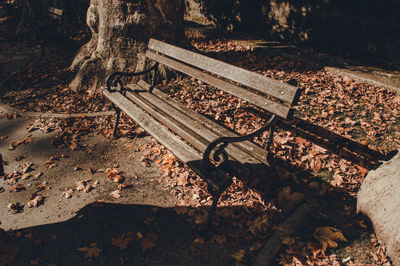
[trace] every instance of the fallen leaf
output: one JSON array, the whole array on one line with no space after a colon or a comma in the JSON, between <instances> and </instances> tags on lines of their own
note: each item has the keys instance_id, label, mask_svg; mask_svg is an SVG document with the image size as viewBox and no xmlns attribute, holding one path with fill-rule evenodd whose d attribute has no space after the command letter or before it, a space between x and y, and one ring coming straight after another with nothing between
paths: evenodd
<instances>
[{"instance_id":1,"label":"fallen leaf","mask_svg":"<svg viewBox=\"0 0 400 266\"><path fill-rule=\"evenodd\" d=\"M304 194L297 192L295 192L291 193L291 189L290 186L284 188L279 192L278 197L278 202L282 209L288 212L292 211L303 199L304 198Z\"/></svg>"},{"instance_id":2,"label":"fallen leaf","mask_svg":"<svg viewBox=\"0 0 400 266\"><path fill-rule=\"evenodd\" d=\"M138 240L139 239L142 239L143 237L142 233L141 232L137 232L136 236Z\"/></svg>"},{"instance_id":3,"label":"fallen leaf","mask_svg":"<svg viewBox=\"0 0 400 266\"><path fill-rule=\"evenodd\" d=\"M64 191L62 195L66 197L64 198L68 198L67 199L72 197L73 191L73 189L68 189L70 190Z\"/></svg>"},{"instance_id":4,"label":"fallen leaf","mask_svg":"<svg viewBox=\"0 0 400 266\"><path fill-rule=\"evenodd\" d=\"M23 180L25 180L31 177L32 175L30 173L26 173L22 175L21 178Z\"/></svg>"},{"instance_id":5,"label":"fallen leaf","mask_svg":"<svg viewBox=\"0 0 400 266\"><path fill-rule=\"evenodd\" d=\"M144 252L150 251L156 247L156 241L158 240L158 236L156 234L152 233L148 233L144 239L142 240L141 244L142 252L146 253Z\"/></svg>"},{"instance_id":6,"label":"fallen leaf","mask_svg":"<svg viewBox=\"0 0 400 266\"><path fill-rule=\"evenodd\" d=\"M25 190L25 187L17 183L18 184L16 184L11 187L11 191L15 192L19 192L20 191Z\"/></svg>"},{"instance_id":7,"label":"fallen leaf","mask_svg":"<svg viewBox=\"0 0 400 266\"><path fill-rule=\"evenodd\" d=\"M111 196L115 198L120 198L121 196L121 191L117 189L117 190L114 191L110 193L110 197Z\"/></svg>"},{"instance_id":8,"label":"fallen leaf","mask_svg":"<svg viewBox=\"0 0 400 266\"><path fill-rule=\"evenodd\" d=\"M93 243L89 244L89 247L85 247L79 248L77 250L85 253L84 256L85 258L90 259L95 257L95 258L99 256L100 252L103 251L99 248L98 248L96 243Z\"/></svg>"},{"instance_id":9,"label":"fallen leaf","mask_svg":"<svg viewBox=\"0 0 400 266\"><path fill-rule=\"evenodd\" d=\"M94 189L95 187L90 184L86 185L86 187L82 190L86 193L88 193Z\"/></svg>"},{"instance_id":10,"label":"fallen leaf","mask_svg":"<svg viewBox=\"0 0 400 266\"><path fill-rule=\"evenodd\" d=\"M20 161L26 157L23 155L19 155L21 156L17 156L15 159L16 161Z\"/></svg>"},{"instance_id":11,"label":"fallen leaf","mask_svg":"<svg viewBox=\"0 0 400 266\"><path fill-rule=\"evenodd\" d=\"M234 254L231 256L238 262L242 261L245 255L245 251L246 250L243 249L239 250Z\"/></svg>"},{"instance_id":12,"label":"fallen leaf","mask_svg":"<svg viewBox=\"0 0 400 266\"><path fill-rule=\"evenodd\" d=\"M86 185L92 180L89 179L83 179L85 180L81 180L77 182L76 183L76 188L74 188L78 191L81 191L85 189Z\"/></svg>"},{"instance_id":13,"label":"fallen leaf","mask_svg":"<svg viewBox=\"0 0 400 266\"><path fill-rule=\"evenodd\" d=\"M327 226L323 226L325 227L320 227L316 229L313 235L315 239L319 241L323 247L324 250L328 247L336 248L339 244L335 241L347 242L347 240L344 236L340 230L333 227Z\"/></svg>"},{"instance_id":14,"label":"fallen leaf","mask_svg":"<svg viewBox=\"0 0 400 266\"><path fill-rule=\"evenodd\" d=\"M43 172L38 172L37 174L33 175L34 178L38 178L43 175Z\"/></svg>"},{"instance_id":15,"label":"fallen leaf","mask_svg":"<svg viewBox=\"0 0 400 266\"><path fill-rule=\"evenodd\" d=\"M123 190L131 187L131 185L129 184L119 184L118 186L118 190L122 191Z\"/></svg>"},{"instance_id":16,"label":"fallen leaf","mask_svg":"<svg viewBox=\"0 0 400 266\"><path fill-rule=\"evenodd\" d=\"M38 207L39 205L43 204L45 198L43 196L39 195L38 195L36 196L32 199L33 200L28 201L27 206L30 208L34 207Z\"/></svg>"},{"instance_id":17,"label":"fallen leaf","mask_svg":"<svg viewBox=\"0 0 400 266\"><path fill-rule=\"evenodd\" d=\"M295 239L291 237L287 237L283 239L282 239L281 243L285 245L291 246L292 245L295 243Z\"/></svg>"},{"instance_id":18,"label":"fallen leaf","mask_svg":"<svg viewBox=\"0 0 400 266\"><path fill-rule=\"evenodd\" d=\"M112 236L112 245L118 247L122 250L126 249L128 246L132 241L133 240L132 233L127 233L126 235L124 234L116 238L113 238Z\"/></svg>"},{"instance_id":19,"label":"fallen leaf","mask_svg":"<svg viewBox=\"0 0 400 266\"><path fill-rule=\"evenodd\" d=\"M316 157L311 160L310 166L313 171L317 173L320 172L323 166L323 165L322 161L318 158Z\"/></svg>"},{"instance_id":20,"label":"fallen leaf","mask_svg":"<svg viewBox=\"0 0 400 266\"><path fill-rule=\"evenodd\" d=\"M79 145L77 143L73 142L68 146L69 148L70 149L74 151L79 149Z\"/></svg>"},{"instance_id":21,"label":"fallen leaf","mask_svg":"<svg viewBox=\"0 0 400 266\"><path fill-rule=\"evenodd\" d=\"M19 213L23 211L23 205L19 205L21 204L18 202L14 203L9 203L7 206L7 207L9 211L10 212L14 214Z\"/></svg>"}]
</instances>

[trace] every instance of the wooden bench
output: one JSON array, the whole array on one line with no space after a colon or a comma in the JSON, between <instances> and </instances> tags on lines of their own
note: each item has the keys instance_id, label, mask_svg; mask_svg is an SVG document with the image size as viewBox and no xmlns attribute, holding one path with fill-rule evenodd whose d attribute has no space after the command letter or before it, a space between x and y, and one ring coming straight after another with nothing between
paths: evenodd
<instances>
[{"instance_id":1,"label":"wooden bench","mask_svg":"<svg viewBox=\"0 0 400 266\"><path fill-rule=\"evenodd\" d=\"M117 72L109 75L106 81L106 89L102 92L113 104L116 111L116 118L113 133L115 137L121 110L123 111L168 149L178 158L196 172L199 176L205 180L213 200L208 219L214 215L220 195L232 183L232 177L252 177L252 172L259 168L268 169L269 164L268 153L273 136L274 127L279 119L290 120L293 113L292 106L296 104L299 98L300 90L293 86L264 76L161 41L150 39L146 57L155 63L147 70L137 73L127 73ZM267 123L253 133L242 137L236 133L175 101L154 86L158 69L158 64L162 64L238 97L268 112L265 116L269 118ZM142 80L134 84L124 85L120 78L144 75L152 71L152 76L150 84ZM249 141L267 130L269 134L264 149Z\"/></svg>"}]
</instances>

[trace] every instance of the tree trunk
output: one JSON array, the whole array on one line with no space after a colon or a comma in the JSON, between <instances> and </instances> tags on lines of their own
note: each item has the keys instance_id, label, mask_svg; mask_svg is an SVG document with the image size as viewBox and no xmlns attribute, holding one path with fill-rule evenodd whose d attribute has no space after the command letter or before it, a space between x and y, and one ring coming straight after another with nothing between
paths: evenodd
<instances>
[{"instance_id":1,"label":"tree trunk","mask_svg":"<svg viewBox=\"0 0 400 266\"><path fill-rule=\"evenodd\" d=\"M91 0L87 15L87 21L92 33L92 37L90 41L83 46L71 65L70 69L77 72L76 76L70 84L70 88L74 90L86 90L93 91L100 88L104 83L107 75L115 71L131 71L141 69L145 66L144 51L150 37L174 43L180 42L184 38L183 21L183 17L184 5L182 0L137 0L133 1L123 0Z\"/></svg>"}]
</instances>

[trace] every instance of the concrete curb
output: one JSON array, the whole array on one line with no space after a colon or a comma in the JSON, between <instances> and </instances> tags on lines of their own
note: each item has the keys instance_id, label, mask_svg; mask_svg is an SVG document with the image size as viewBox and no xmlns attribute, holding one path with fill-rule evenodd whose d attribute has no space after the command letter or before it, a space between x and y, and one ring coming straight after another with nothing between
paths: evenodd
<instances>
[{"instance_id":1,"label":"concrete curb","mask_svg":"<svg viewBox=\"0 0 400 266\"><path fill-rule=\"evenodd\" d=\"M8 106L4 104L0 103L0 112L5 113L16 113L21 116L23 117L38 118L42 119L58 118L79 117L92 117L107 116L115 114L115 112L113 111L100 112L86 113L54 113L32 112L26 112L13 107Z\"/></svg>"},{"instance_id":2,"label":"concrete curb","mask_svg":"<svg viewBox=\"0 0 400 266\"><path fill-rule=\"evenodd\" d=\"M324 67L324 69L328 74L332 75L347 76L355 80L362 82L370 83L371 84L379 87L383 87L394 90L398 96L400 93L400 88L389 84L380 82L373 79L367 78L360 75L357 75L357 73L353 73L349 70L344 69L340 69L332 67Z\"/></svg>"}]
</instances>

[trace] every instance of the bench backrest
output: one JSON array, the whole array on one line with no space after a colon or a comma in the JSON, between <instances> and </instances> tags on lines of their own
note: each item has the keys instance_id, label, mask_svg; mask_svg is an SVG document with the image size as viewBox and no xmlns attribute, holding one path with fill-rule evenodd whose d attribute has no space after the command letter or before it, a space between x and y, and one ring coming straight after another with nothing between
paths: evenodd
<instances>
[{"instance_id":1,"label":"bench backrest","mask_svg":"<svg viewBox=\"0 0 400 266\"><path fill-rule=\"evenodd\" d=\"M235 66L188 50L153 39L150 39L146 56L151 59L191 76L245 100L261 108L277 115L285 119L289 119L292 115L293 109L286 104L292 105L296 104L300 93L299 89L293 86ZM264 96L246 89L244 87L235 85L220 78L215 77L215 75L253 89L261 93L271 96L276 99L269 99Z\"/></svg>"}]
</instances>

